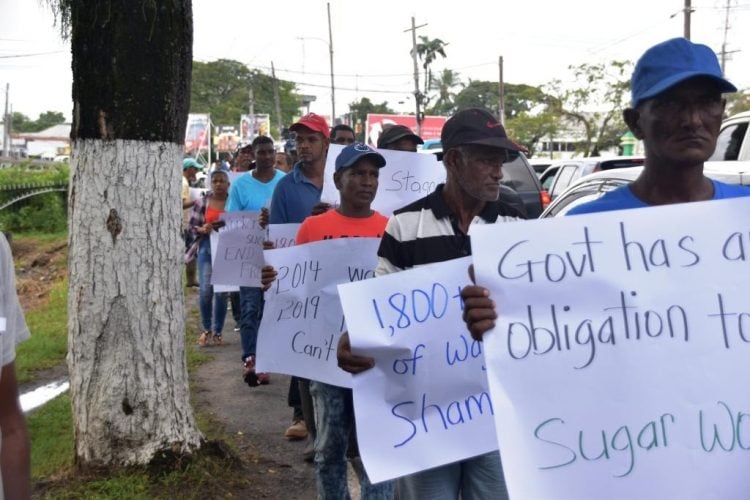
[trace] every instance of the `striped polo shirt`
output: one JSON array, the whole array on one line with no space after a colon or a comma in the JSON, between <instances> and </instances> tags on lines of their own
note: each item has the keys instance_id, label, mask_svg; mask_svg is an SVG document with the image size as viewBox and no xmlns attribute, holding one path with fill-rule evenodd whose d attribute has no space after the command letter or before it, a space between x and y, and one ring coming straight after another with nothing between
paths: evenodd
<instances>
[{"instance_id":1,"label":"striped polo shirt","mask_svg":"<svg viewBox=\"0 0 750 500\"><path fill-rule=\"evenodd\" d=\"M389 220L378 251L378 264L376 275L383 275L422 265L463 257L471 254L470 237L460 231L454 214L445 201L443 195L444 184L439 184L434 192L394 212ZM471 224L480 224L515 221L526 218L519 210L502 201L487 202L481 213L472 220Z\"/></svg>"}]
</instances>

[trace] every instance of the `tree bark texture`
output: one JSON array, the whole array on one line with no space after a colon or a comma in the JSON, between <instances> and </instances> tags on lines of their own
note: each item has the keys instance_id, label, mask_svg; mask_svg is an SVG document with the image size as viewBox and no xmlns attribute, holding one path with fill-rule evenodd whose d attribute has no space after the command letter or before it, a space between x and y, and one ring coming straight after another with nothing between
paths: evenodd
<instances>
[{"instance_id":1,"label":"tree bark texture","mask_svg":"<svg viewBox=\"0 0 750 500\"><path fill-rule=\"evenodd\" d=\"M180 191L184 133L188 107L192 38L190 0L157 2L83 1L71 4L74 114L69 202L69 237L68 360L75 427L76 462L87 467L147 463L162 449L184 454L199 447L201 436L196 427L190 403L185 354L182 240Z\"/></svg>"}]
</instances>

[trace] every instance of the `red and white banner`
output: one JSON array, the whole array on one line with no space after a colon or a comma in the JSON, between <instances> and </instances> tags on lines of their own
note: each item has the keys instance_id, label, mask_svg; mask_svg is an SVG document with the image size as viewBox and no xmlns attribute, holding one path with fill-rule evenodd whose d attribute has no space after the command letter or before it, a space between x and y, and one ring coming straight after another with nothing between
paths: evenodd
<instances>
[{"instance_id":1,"label":"red and white banner","mask_svg":"<svg viewBox=\"0 0 750 500\"><path fill-rule=\"evenodd\" d=\"M377 144L378 137L387 126L392 125L403 125L408 127L416 133L416 116L412 115L369 114L368 113L366 127L366 142L374 146ZM422 127L420 136L423 140L434 139L440 139L441 130L448 117L442 116L425 116L422 123Z\"/></svg>"}]
</instances>

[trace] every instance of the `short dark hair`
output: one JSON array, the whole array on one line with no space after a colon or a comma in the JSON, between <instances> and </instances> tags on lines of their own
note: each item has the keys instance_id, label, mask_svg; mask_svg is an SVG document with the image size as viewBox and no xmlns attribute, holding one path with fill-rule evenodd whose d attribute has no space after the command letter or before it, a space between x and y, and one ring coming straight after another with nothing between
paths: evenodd
<instances>
[{"instance_id":1,"label":"short dark hair","mask_svg":"<svg viewBox=\"0 0 750 500\"><path fill-rule=\"evenodd\" d=\"M268 136L258 136L252 141L251 145L253 149L263 144L274 144L274 142L272 138Z\"/></svg>"},{"instance_id":2,"label":"short dark hair","mask_svg":"<svg viewBox=\"0 0 750 500\"><path fill-rule=\"evenodd\" d=\"M333 139L336 135L337 131L341 130L345 131L350 132L356 137L356 135L353 129L349 125L343 124L338 124L331 129L330 139Z\"/></svg>"}]
</instances>

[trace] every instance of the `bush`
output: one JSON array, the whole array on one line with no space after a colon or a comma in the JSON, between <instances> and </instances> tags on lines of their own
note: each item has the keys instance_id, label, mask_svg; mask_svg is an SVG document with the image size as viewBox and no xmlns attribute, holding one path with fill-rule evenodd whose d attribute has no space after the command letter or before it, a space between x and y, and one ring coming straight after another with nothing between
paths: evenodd
<instances>
[{"instance_id":1,"label":"bush","mask_svg":"<svg viewBox=\"0 0 750 500\"><path fill-rule=\"evenodd\" d=\"M4 230L18 232L64 232L67 227L67 192L50 192L37 195L21 200L6 208L0 212L0 225ZM0 170L0 205L12 200L27 191L18 186L36 186L54 184L67 184L69 176L69 168L65 165L35 169L31 165L21 165Z\"/></svg>"}]
</instances>

